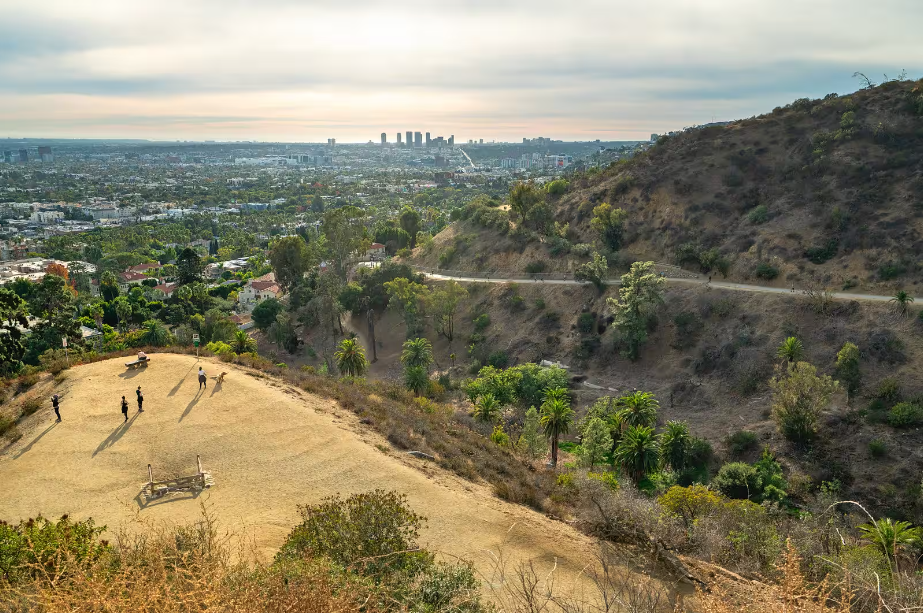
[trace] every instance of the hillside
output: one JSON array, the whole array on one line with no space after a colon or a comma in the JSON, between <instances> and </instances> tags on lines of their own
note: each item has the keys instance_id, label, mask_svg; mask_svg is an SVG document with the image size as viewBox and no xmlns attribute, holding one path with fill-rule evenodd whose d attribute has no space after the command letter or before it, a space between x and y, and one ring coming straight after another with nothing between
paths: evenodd
<instances>
[{"instance_id":1,"label":"hillside","mask_svg":"<svg viewBox=\"0 0 923 613\"><path fill-rule=\"evenodd\" d=\"M616 263L644 259L681 264L691 270L719 273L714 261L720 257L727 262L730 279L756 280L758 264L773 266L778 275L764 282L885 290L897 287L920 287L919 262L923 249L923 85L919 82L892 82L845 96L830 95L821 100L799 100L764 115L720 126L689 130L661 140L647 152L596 174L576 174L564 195L546 197L556 221L569 224L567 240L570 245L594 243L599 236L589 227L594 207L605 202L625 210L625 227ZM492 230L490 221L478 223L461 221L437 239L431 254L417 253L417 259L435 267L445 248L454 247L458 253L445 268L522 271L528 262L546 258L548 270L572 270L587 257L548 237Z\"/></svg>"},{"instance_id":2,"label":"hillside","mask_svg":"<svg viewBox=\"0 0 923 613\"><path fill-rule=\"evenodd\" d=\"M15 521L41 513L52 518L64 513L80 519L90 516L109 527L110 536L136 519L173 524L197 519L203 501L226 529L252 539L262 556L271 558L298 519L296 505L318 503L323 497L385 488L406 494L412 507L428 518L421 540L434 551L472 561L482 571L489 574L493 563L489 552L502 553L509 561L532 560L543 570L557 565L563 581L584 567L593 555L592 540L566 525L523 507L498 500L489 490L398 451L336 403L266 377L258 372L215 360L156 353L149 368L127 372L119 358L72 368L59 388L63 421L57 424L47 406L29 418L21 439L0 455L0 479L5 495L0 498L0 517ZM145 504L139 493L147 478L147 464L152 463L156 479L194 473L197 453L216 484L199 498L179 495ZM211 376L225 370L228 374L221 386L210 380L206 392L197 392L196 367L202 363ZM137 414L133 391L140 384L145 395L145 413ZM123 393L131 403L128 424L124 426L118 403Z\"/></svg>"}]
</instances>

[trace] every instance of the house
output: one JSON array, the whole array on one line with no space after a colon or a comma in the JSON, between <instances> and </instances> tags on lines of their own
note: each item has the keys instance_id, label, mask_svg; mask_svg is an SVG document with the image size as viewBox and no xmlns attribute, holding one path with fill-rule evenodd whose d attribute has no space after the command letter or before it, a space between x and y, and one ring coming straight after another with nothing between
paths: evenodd
<instances>
[{"instance_id":1,"label":"house","mask_svg":"<svg viewBox=\"0 0 923 613\"><path fill-rule=\"evenodd\" d=\"M250 280L239 292L238 299L241 306L249 312L261 301L270 298L278 298L281 294L281 289L275 281L268 281Z\"/></svg>"},{"instance_id":2,"label":"house","mask_svg":"<svg viewBox=\"0 0 923 613\"><path fill-rule=\"evenodd\" d=\"M248 313L244 313L240 314L234 314L229 317L230 320L237 324L239 330L247 330L253 328L255 324L252 320L252 315Z\"/></svg>"},{"instance_id":3,"label":"house","mask_svg":"<svg viewBox=\"0 0 923 613\"><path fill-rule=\"evenodd\" d=\"M365 256L366 260L379 260L385 258L385 245L375 242L370 245L370 246L367 250Z\"/></svg>"},{"instance_id":4,"label":"house","mask_svg":"<svg viewBox=\"0 0 923 613\"><path fill-rule=\"evenodd\" d=\"M162 292L167 298L171 297L177 286L175 283L165 283L163 284L159 284L152 289Z\"/></svg>"},{"instance_id":5,"label":"house","mask_svg":"<svg viewBox=\"0 0 923 613\"><path fill-rule=\"evenodd\" d=\"M126 293L129 291L131 285L139 283L149 278L147 275L137 272L126 271L118 275L118 284L121 292Z\"/></svg>"},{"instance_id":6,"label":"house","mask_svg":"<svg viewBox=\"0 0 923 613\"><path fill-rule=\"evenodd\" d=\"M146 263L144 264L140 264L136 266L129 267L126 272L146 273L153 270L154 271L162 269L162 265L158 263Z\"/></svg>"}]
</instances>

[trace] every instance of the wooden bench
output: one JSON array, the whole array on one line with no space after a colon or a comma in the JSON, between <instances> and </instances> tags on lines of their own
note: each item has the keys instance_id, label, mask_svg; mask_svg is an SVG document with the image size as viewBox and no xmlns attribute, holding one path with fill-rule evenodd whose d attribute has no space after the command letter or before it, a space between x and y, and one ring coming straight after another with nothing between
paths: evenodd
<instances>
[{"instance_id":1,"label":"wooden bench","mask_svg":"<svg viewBox=\"0 0 923 613\"><path fill-rule=\"evenodd\" d=\"M136 368L142 366L146 366L150 360L149 356L148 358L144 359L137 359L131 362L125 363L125 366L129 368Z\"/></svg>"}]
</instances>

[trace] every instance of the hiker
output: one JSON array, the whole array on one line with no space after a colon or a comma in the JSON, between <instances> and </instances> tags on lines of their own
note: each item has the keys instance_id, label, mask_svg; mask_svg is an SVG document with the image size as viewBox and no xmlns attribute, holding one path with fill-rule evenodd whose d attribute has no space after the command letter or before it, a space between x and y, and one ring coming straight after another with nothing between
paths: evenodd
<instances>
[{"instance_id":1,"label":"hiker","mask_svg":"<svg viewBox=\"0 0 923 613\"><path fill-rule=\"evenodd\" d=\"M795 293L795 286L793 283L792 286L791 293Z\"/></svg>"},{"instance_id":2,"label":"hiker","mask_svg":"<svg viewBox=\"0 0 923 613\"><path fill-rule=\"evenodd\" d=\"M59 410L59 398L58 394L54 394L52 398L53 409L57 417L56 422L62 422L61 416Z\"/></svg>"},{"instance_id":3,"label":"hiker","mask_svg":"<svg viewBox=\"0 0 923 613\"><path fill-rule=\"evenodd\" d=\"M141 386L139 385L136 391L137 396L138 412L143 412L143 395L141 390Z\"/></svg>"},{"instance_id":4,"label":"hiker","mask_svg":"<svg viewBox=\"0 0 923 613\"><path fill-rule=\"evenodd\" d=\"M198 373L199 389L201 390L203 387L207 389L206 378L206 374L202 367L200 366Z\"/></svg>"},{"instance_id":5,"label":"hiker","mask_svg":"<svg viewBox=\"0 0 923 613\"><path fill-rule=\"evenodd\" d=\"M710 274L708 277L708 284L710 284L712 280L712 276Z\"/></svg>"},{"instance_id":6,"label":"hiker","mask_svg":"<svg viewBox=\"0 0 923 613\"><path fill-rule=\"evenodd\" d=\"M127 422L128 420L128 404L125 398L125 396L122 396L121 406L121 410L124 416L124 421Z\"/></svg>"}]
</instances>

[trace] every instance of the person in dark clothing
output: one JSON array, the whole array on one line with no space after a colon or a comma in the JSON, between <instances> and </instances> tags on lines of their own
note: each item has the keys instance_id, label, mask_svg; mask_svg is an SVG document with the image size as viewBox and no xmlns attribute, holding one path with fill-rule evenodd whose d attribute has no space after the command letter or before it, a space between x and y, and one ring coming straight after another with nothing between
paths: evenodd
<instances>
[{"instance_id":1,"label":"person in dark clothing","mask_svg":"<svg viewBox=\"0 0 923 613\"><path fill-rule=\"evenodd\" d=\"M204 386L207 390L206 380L207 382L206 374L203 368L200 366L198 373L199 389L201 390Z\"/></svg>"},{"instance_id":2,"label":"person in dark clothing","mask_svg":"<svg viewBox=\"0 0 923 613\"><path fill-rule=\"evenodd\" d=\"M124 416L124 419L126 423L128 420L128 404L126 399L125 396L122 396L121 406L121 410Z\"/></svg>"},{"instance_id":3,"label":"person in dark clothing","mask_svg":"<svg viewBox=\"0 0 923 613\"><path fill-rule=\"evenodd\" d=\"M58 422L62 421L61 416L59 410L59 396L55 393L52 398L52 402L54 411L56 413L57 419L56 421Z\"/></svg>"},{"instance_id":4,"label":"person in dark clothing","mask_svg":"<svg viewBox=\"0 0 923 613\"><path fill-rule=\"evenodd\" d=\"M139 385L136 391L138 408L138 413L143 412L143 397L140 386Z\"/></svg>"}]
</instances>

